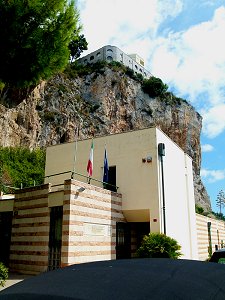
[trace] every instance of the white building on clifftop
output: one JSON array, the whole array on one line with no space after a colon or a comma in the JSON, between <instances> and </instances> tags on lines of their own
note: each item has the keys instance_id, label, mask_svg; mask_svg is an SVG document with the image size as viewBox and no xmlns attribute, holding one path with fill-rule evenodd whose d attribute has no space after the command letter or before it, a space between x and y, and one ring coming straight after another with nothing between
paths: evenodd
<instances>
[{"instance_id":1,"label":"white building on clifftop","mask_svg":"<svg viewBox=\"0 0 225 300\"><path fill-rule=\"evenodd\" d=\"M85 65L95 63L99 61L105 61L109 62L116 61L121 63L133 70L136 74L142 74L144 78L148 78L153 75L150 72L144 68L144 61L141 57L136 54L129 54L131 55L126 54L116 46L107 45L83 57L78 59L78 63Z\"/></svg>"}]
</instances>

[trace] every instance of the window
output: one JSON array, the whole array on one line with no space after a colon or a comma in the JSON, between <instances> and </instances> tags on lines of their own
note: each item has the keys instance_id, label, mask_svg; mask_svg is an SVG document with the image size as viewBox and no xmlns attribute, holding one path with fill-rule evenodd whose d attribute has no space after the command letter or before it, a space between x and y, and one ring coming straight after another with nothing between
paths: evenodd
<instances>
[{"instance_id":1,"label":"window","mask_svg":"<svg viewBox=\"0 0 225 300\"><path fill-rule=\"evenodd\" d=\"M112 56L107 56L107 60L110 61L114 60L113 59Z\"/></svg>"},{"instance_id":2,"label":"window","mask_svg":"<svg viewBox=\"0 0 225 300\"><path fill-rule=\"evenodd\" d=\"M137 65L135 65L135 68L138 69Z\"/></svg>"},{"instance_id":3,"label":"window","mask_svg":"<svg viewBox=\"0 0 225 300\"><path fill-rule=\"evenodd\" d=\"M90 58L90 60L94 60L94 56L92 55Z\"/></svg>"},{"instance_id":4,"label":"window","mask_svg":"<svg viewBox=\"0 0 225 300\"><path fill-rule=\"evenodd\" d=\"M107 52L113 52L113 50L111 49L107 49Z\"/></svg>"},{"instance_id":5,"label":"window","mask_svg":"<svg viewBox=\"0 0 225 300\"><path fill-rule=\"evenodd\" d=\"M139 69L141 73L142 73L142 69Z\"/></svg>"},{"instance_id":6,"label":"window","mask_svg":"<svg viewBox=\"0 0 225 300\"><path fill-rule=\"evenodd\" d=\"M116 166L111 166L109 167L108 180L108 184L106 184L105 183L104 188L111 191L117 192L116 183Z\"/></svg>"}]
</instances>

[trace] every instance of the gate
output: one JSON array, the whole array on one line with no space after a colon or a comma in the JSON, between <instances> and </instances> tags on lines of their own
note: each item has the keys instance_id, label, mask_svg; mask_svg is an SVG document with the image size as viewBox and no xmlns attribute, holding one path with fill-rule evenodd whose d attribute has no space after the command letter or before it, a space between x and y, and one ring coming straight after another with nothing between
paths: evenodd
<instances>
[{"instance_id":1,"label":"gate","mask_svg":"<svg viewBox=\"0 0 225 300\"><path fill-rule=\"evenodd\" d=\"M63 206L56 206L58 207L53 207L51 208L50 217L50 221L49 242L49 248L48 267L48 271L53 270L59 268L61 265L61 255L62 235L62 228L63 210Z\"/></svg>"}]
</instances>

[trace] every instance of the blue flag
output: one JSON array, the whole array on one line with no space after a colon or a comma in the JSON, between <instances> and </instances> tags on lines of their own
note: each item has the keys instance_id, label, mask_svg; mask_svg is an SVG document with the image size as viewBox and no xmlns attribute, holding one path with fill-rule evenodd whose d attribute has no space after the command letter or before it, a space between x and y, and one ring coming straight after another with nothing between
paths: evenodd
<instances>
[{"instance_id":1,"label":"blue flag","mask_svg":"<svg viewBox=\"0 0 225 300\"><path fill-rule=\"evenodd\" d=\"M108 163L107 154L106 148L105 147L104 162L103 177L103 182L108 183L109 169Z\"/></svg>"}]
</instances>

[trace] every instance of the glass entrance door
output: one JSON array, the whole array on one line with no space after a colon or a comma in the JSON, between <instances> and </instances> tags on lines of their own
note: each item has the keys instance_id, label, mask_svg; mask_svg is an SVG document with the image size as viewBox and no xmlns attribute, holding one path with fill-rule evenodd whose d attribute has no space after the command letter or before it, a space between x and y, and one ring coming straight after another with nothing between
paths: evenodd
<instances>
[{"instance_id":1,"label":"glass entrance door","mask_svg":"<svg viewBox=\"0 0 225 300\"><path fill-rule=\"evenodd\" d=\"M121 259L130 258L131 256L131 242L130 225L129 223L119 222L116 225L116 259Z\"/></svg>"}]
</instances>

